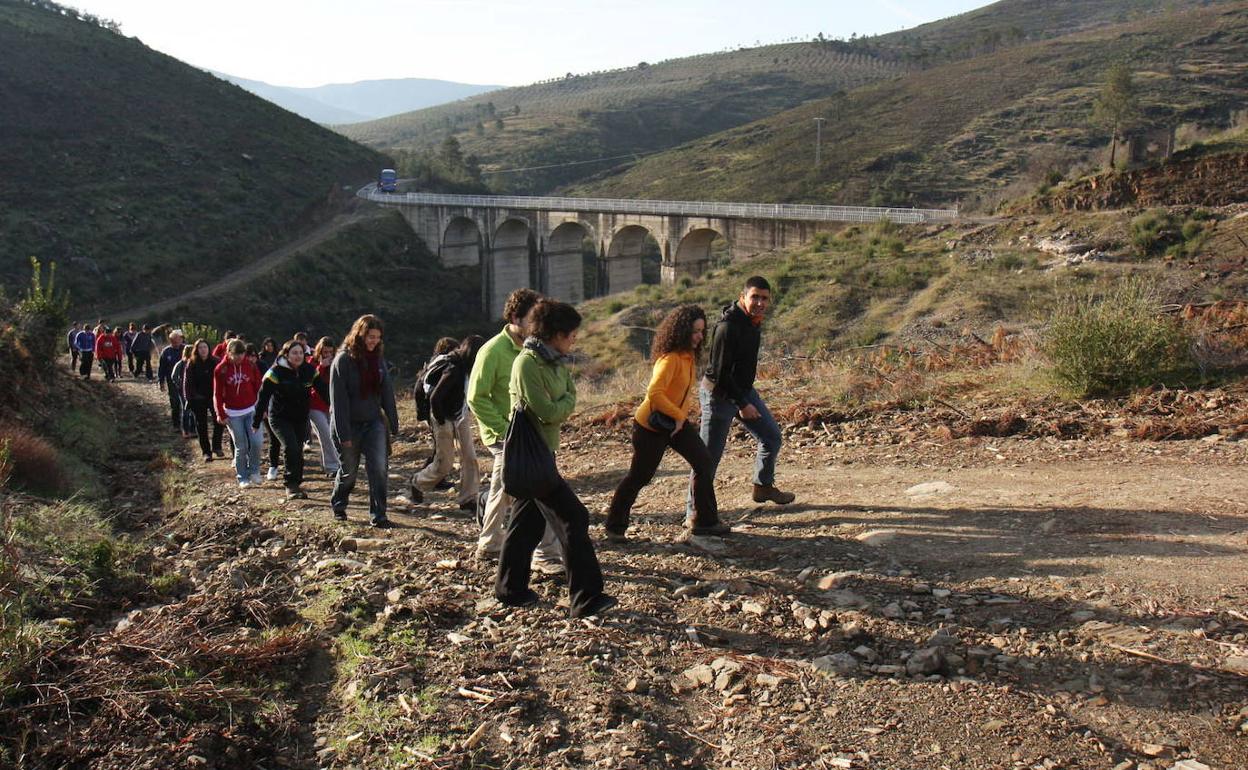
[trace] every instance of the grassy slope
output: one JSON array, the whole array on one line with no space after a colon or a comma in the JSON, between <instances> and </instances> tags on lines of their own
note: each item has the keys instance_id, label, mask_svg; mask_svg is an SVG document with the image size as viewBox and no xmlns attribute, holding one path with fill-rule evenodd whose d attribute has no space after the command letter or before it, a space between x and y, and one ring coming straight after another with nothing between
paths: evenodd
<instances>
[{"instance_id":1,"label":"grassy slope","mask_svg":"<svg viewBox=\"0 0 1248 770\"><path fill-rule=\"evenodd\" d=\"M903 67L827 45L794 43L679 59L625 70L591 74L498 91L446 105L338 129L352 138L378 148L421 149L438 145L452 129L467 154L475 154L488 166L523 167L655 151L792 107L808 99L898 75ZM499 186L526 191L544 190L603 168L590 165L494 178ZM491 102L504 122L502 131L495 127L495 118L480 111ZM483 134L474 130L479 119L485 125Z\"/></svg>"},{"instance_id":2,"label":"grassy slope","mask_svg":"<svg viewBox=\"0 0 1248 770\"><path fill-rule=\"evenodd\" d=\"M340 128L349 136L376 147L430 148L453 132L468 153L477 154L488 167L528 167L660 150L780 112L796 105L899 76L913 67L979 55L1017 40L1001 34L1013 30L1035 40L1148 15L1177 3L1160 0L1003 0L982 9L901 32L847 42L781 44L668 61L642 68L581 76L500 91L443 106ZM620 160L490 177L499 189L538 193L597 174L618 173L634 161ZM494 126L494 117L480 111L492 102L505 122L501 130ZM1183 0L1178 6L1196 5L1199 0ZM518 117L510 114L514 105L522 108Z\"/></svg>"},{"instance_id":3,"label":"grassy slope","mask_svg":"<svg viewBox=\"0 0 1248 770\"><path fill-rule=\"evenodd\" d=\"M339 235L259 278L243 293L231 292L173 310L166 317L214 325L218 330L235 329L256 341L268 336L284 340L298 330L308 331L314 341L324 334L339 342L355 318L365 313L376 313L387 325L386 341L388 358L399 365L404 376L412 375L416 363L427 356L438 336L494 333L494 327L480 312L480 270L473 268L442 268L396 212L384 212L375 218L345 229Z\"/></svg>"},{"instance_id":4,"label":"grassy slope","mask_svg":"<svg viewBox=\"0 0 1248 770\"><path fill-rule=\"evenodd\" d=\"M1027 169L1042 171L1051 166L1062 172L1100 152L1106 136L1089 125L1088 114L1100 80L1112 62L1124 57L1133 62L1144 105L1151 116L1182 121L1224 122L1248 92L1248 70L1241 58L1248 36L1248 3L1236 2L1164 15L1027 45L939 67L858 90L839 98L812 102L764 120L707 138L640 162L628 172L573 187L572 194L680 198L695 194L709 198L823 202L944 203L1005 187ZM811 170L812 118L829 117L824 136L824 167L818 175Z\"/></svg>"},{"instance_id":5,"label":"grassy slope","mask_svg":"<svg viewBox=\"0 0 1248 770\"><path fill-rule=\"evenodd\" d=\"M1143 259L1131 242L1130 211L1003 220L993 225L966 224L926 229L853 226L821 236L805 248L746 259L711 271L699 280L676 286L644 286L634 291L593 300L582 307L588 320L580 348L595 361L592 371L636 366L649 339L638 328L653 328L665 312L680 303L699 303L714 320L720 307L733 301L748 275L761 274L771 280L778 300L768 322L767 347L772 354L817 355L883 343L925 348L969 339L967 329L989 338L998 324L1012 330L1044 326L1058 296L1088 285L1107 286L1127 275L1141 275L1157 282L1167 301L1191 301L1244 296L1244 279L1221 270L1219 254L1234 253L1234 235L1248 226L1228 215L1209 225L1209 234L1193 242L1194 257L1180 260ZM1054 258L1030 246L1041 238L1068 230L1106 250L1115 260L1048 270Z\"/></svg>"},{"instance_id":6,"label":"grassy slope","mask_svg":"<svg viewBox=\"0 0 1248 770\"><path fill-rule=\"evenodd\" d=\"M19 286L29 277L28 256L59 262L61 285L70 288L76 309L89 314L158 297L175 284L208 280L279 244L317 217L343 184L368 179L382 162L379 155L220 80L100 27L8 0L0 1L0 91L0 233L0 283Z\"/></svg>"}]
</instances>

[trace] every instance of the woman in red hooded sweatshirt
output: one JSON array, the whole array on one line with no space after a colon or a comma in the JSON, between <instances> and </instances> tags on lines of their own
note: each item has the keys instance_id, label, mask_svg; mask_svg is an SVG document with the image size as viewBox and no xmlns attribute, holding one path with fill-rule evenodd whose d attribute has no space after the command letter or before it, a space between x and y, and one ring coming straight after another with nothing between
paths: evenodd
<instances>
[{"instance_id":1,"label":"woman in red hooded sweatshirt","mask_svg":"<svg viewBox=\"0 0 1248 770\"><path fill-rule=\"evenodd\" d=\"M261 385L261 374L257 366L246 358L246 345L242 340L232 339L228 345L226 358L215 368L213 390L214 410L219 423L228 427L233 442L236 476L241 489L261 483L260 465L263 433L252 425Z\"/></svg>"},{"instance_id":2,"label":"woman in red hooded sweatshirt","mask_svg":"<svg viewBox=\"0 0 1248 770\"><path fill-rule=\"evenodd\" d=\"M113 381L119 376L122 353L122 344L116 328L110 329L101 325L96 330L96 342L94 354L96 359L100 361L104 371L106 381Z\"/></svg>"}]
</instances>

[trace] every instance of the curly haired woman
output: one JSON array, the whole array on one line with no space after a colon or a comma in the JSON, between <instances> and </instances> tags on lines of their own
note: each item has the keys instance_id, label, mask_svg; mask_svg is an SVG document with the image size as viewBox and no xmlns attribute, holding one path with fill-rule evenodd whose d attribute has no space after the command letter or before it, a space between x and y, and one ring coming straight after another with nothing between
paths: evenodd
<instances>
[{"instance_id":1,"label":"curly haired woman","mask_svg":"<svg viewBox=\"0 0 1248 770\"><path fill-rule=\"evenodd\" d=\"M632 429L633 454L629 470L614 492L605 527L608 540L625 542L631 509L641 489L651 481L667 448L671 447L691 465L694 509L692 532L696 535L727 535L731 529L720 522L714 488L714 474L709 453L698 432L696 425L689 422L690 392L696 381L697 364L706 332L707 319L703 310L695 305L683 305L670 312L657 329L652 347L653 371L645 399L636 413Z\"/></svg>"}]
</instances>

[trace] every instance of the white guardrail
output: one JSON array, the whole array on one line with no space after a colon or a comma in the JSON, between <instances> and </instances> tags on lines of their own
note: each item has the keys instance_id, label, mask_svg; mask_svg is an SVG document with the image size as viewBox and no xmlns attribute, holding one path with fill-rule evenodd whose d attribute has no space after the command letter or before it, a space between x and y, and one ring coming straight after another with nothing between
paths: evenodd
<instances>
[{"instance_id":1,"label":"white guardrail","mask_svg":"<svg viewBox=\"0 0 1248 770\"><path fill-rule=\"evenodd\" d=\"M743 203L552 197L459 195L425 193L383 193L370 184L358 191L357 196L380 204L401 206L438 205L480 208L505 208L533 210L575 211L620 214L643 214L814 221L819 222L872 222L887 219L899 224L912 224L954 221L958 216L958 209L928 209Z\"/></svg>"}]
</instances>

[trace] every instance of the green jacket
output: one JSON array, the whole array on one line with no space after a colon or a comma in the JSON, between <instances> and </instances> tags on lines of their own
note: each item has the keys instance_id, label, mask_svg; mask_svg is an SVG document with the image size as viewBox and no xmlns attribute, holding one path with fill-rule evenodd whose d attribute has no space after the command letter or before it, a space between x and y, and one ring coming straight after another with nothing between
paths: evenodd
<instances>
[{"instance_id":1,"label":"green jacket","mask_svg":"<svg viewBox=\"0 0 1248 770\"><path fill-rule=\"evenodd\" d=\"M511 411L508 389L513 364L521 350L504 327L500 333L485 343L478 353L469 377L467 391L467 403L478 423L481 440L487 447L504 440L509 424Z\"/></svg>"},{"instance_id":2,"label":"green jacket","mask_svg":"<svg viewBox=\"0 0 1248 770\"><path fill-rule=\"evenodd\" d=\"M512 407L522 400L527 406L527 414L534 419L535 425L552 451L557 453L559 446L561 425L570 417L576 406L576 389L570 370L563 363L563 358L552 349L531 337L525 344L523 352L517 357L512 367L509 387Z\"/></svg>"}]
</instances>

